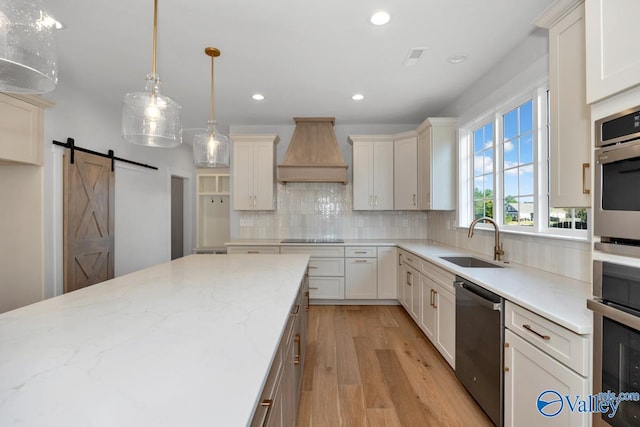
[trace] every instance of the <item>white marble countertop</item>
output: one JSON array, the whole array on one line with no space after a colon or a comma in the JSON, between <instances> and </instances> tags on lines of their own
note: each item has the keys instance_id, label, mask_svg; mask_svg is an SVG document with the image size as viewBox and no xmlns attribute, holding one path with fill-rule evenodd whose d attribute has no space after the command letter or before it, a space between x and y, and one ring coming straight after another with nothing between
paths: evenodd
<instances>
[{"instance_id":1,"label":"white marble countertop","mask_svg":"<svg viewBox=\"0 0 640 427\"><path fill-rule=\"evenodd\" d=\"M250 421L309 260L307 255L191 255L0 315L0 426L148 426L155 425L178 426L244 426Z\"/></svg>"},{"instance_id":2,"label":"white marble countertop","mask_svg":"<svg viewBox=\"0 0 640 427\"><path fill-rule=\"evenodd\" d=\"M330 244L329 246L365 245L372 246L395 246L409 251L481 286L519 305L537 313L579 334L591 334L593 329L592 312L586 308L586 300L591 297L591 288L589 283L569 278L518 264L503 264L506 268L497 269L489 268L469 268L461 267L439 258L440 256L455 255L469 255L492 262L491 258L482 257L466 251L426 240L380 239L346 240L344 244ZM260 246L275 245L282 246L279 239L234 240L225 245L251 245Z\"/></svg>"}]
</instances>

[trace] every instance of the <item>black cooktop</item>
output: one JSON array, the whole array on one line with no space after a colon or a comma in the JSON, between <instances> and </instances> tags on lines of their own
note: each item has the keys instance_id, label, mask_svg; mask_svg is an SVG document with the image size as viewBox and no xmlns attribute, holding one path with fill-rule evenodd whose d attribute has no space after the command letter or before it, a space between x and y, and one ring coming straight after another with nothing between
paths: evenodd
<instances>
[{"instance_id":1,"label":"black cooktop","mask_svg":"<svg viewBox=\"0 0 640 427\"><path fill-rule=\"evenodd\" d=\"M344 239L324 238L317 238L315 239L285 239L280 242L283 243L314 243L339 244L344 243Z\"/></svg>"}]
</instances>

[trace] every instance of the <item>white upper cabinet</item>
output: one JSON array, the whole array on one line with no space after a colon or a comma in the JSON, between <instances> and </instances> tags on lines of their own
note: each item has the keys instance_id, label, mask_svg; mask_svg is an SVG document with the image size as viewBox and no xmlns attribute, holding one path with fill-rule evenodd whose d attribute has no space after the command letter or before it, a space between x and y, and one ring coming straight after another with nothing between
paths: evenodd
<instances>
[{"instance_id":1,"label":"white upper cabinet","mask_svg":"<svg viewBox=\"0 0 640 427\"><path fill-rule=\"evenodd\" d=\"M640 15L640 0L586 0L585 6L586 38L586 61L587 94L586 101L590 104L631 87L640 84L640 50L634 48L634 42L640 38L640 27L637 20Z\"/></svg>"},{"instance_id":2,"label":"white upper cabinet","mask_svg":"<svg viewBox=\"0 0 640 427\"><path fill-rule=\"evenodd\" d=\"M417 149L417 137L415 132L408 132L408 133L396 135L394 141L393 166L394 176L394 210L418 210L418 172Z\"/></svg>"},{"instance_id":3,"label":"white upper cabinet","mask_svg":"<svg viewBox=\"0 0 640 427\"><path fill-rule=\"evenodd\" d=\"M24 163L25 164L42 165L44 113L42 109L54 104L36 96L5 95L0 93L0 129L2 129L2 144L0 144L0 164Z\"/></svg>"},{"instance_id":4,"label":"white upper cabinet","mask_svg":"<svg viewBox=\"0 0 640 427\"><path fill-rule=\"evenodd\" d=\"M232 135L233 147L233 167L232 171L233 203L234 210L275 210L276 205L274 196L275 178L275 145L279 140L278 135Z\"/></svg>"},{"instance_id":5,"label":"white upper cabinet","mask_svg":"<svg viewBox=\"0 0 640 427\"><path fill-rule=\"evenodd\" d=\"M455 195L456 153L455 146L456 118L443 117L441 118L427 118L418 128L417 144L418 186L418 202L420 210L455 210Z\"/></svg>"},{"instance_id":6,"label":"white upper cabinet","mask_svg":"<svg viewBox=\"0 0 640 427\"><path fill-rule=\"evenodd\" d=\"M587 85L586 80L585 30L584 5L579 2L571 5L569 11L565 10L538 24L548 24L549 32L550 124L551 128L550 143L550 203L552 207L589 207L591 202L588 188L589 178L590 151L589 112L586 100Z\"/></svg>"},{"instance_id":7,"label":"white upper cabinet","mask_svg":"<svg viewBox=\"0 0 640 427\"><path fill-rule=\"evenodd\" d=\"M353 210L393 210L393 202L393 141L390 136L360 135L349 137L349 141L353 146Z\"/></svg>"}]
</instances>

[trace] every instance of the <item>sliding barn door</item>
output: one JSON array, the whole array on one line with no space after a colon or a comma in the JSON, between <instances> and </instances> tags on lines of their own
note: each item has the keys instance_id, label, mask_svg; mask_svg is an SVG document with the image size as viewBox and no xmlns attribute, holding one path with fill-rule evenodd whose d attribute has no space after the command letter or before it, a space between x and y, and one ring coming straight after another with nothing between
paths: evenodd
<instances>
[{"instance_id":1,"label":"sliding barn door","mask_svg":"<svg viewBox=\"0 0 640 427\"><path fill-rule=\"evenodd\" d=\"M114 270L114 173L111 169L111 159L76 151L74 154L75 160L72 165L69 160L69 153L65 154L64 165L64 293L68 292L113 278Z\"/></svg>"}]
</instances>

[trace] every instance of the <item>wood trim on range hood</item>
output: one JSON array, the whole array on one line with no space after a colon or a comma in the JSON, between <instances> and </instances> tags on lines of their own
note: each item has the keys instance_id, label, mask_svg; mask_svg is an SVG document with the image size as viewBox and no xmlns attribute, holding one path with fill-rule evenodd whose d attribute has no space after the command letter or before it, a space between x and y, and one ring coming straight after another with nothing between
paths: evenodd
<instances>
[{"instance_id":1,"label":"wood trim on range hood","mask_svg":"<svg viewBox=\"0 0 640 427\"><path fill-rule=\"evenodd\" d=\"M296 125L292 138L285 155L283 163L278 165L279 173L279 182L283 183L292 182L331 182L347 184L347 166L344 161L333 127L335 122L335 117L310 117L308 118L294 118Z\"/></svg>"}]
</instances>

